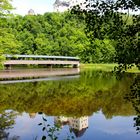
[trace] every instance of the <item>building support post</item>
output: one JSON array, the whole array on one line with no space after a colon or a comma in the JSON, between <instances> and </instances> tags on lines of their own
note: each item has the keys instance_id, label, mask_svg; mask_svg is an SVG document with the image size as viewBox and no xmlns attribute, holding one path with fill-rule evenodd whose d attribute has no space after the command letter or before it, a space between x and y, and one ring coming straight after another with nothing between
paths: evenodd
<instances>
[{"instance_id":1,"label":"building support post","mask_svg":"<svg viewBox=\"0 0 140 140\"><path fill-rule=\"evenodd\" d=\"M4 64L4 69L9 70L11 70L11 65L9 64L5 65Z\"/></svg>"},{"instance_id":2,"label":"building support post","mask_svg":"<svg viewBox=\"0 0 140 140\"><path fill-rule=\"evenodd\" d=\"M79 66L79 64L75 64L74 63L73 68L78 68Z\"/></svg>"}]
</instances>

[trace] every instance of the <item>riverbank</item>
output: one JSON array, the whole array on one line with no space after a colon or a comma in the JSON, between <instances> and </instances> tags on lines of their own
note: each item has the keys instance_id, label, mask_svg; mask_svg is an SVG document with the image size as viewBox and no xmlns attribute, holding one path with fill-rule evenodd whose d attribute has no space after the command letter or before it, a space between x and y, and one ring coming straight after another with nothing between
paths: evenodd
<instances>
[{"instance_id":1,"label":"riverbank","mask_svg":"<svg viewBox=\"0 0 140 140\"><path fill-rule=\"evenodd\" d=\"M115 66L118 66L118 64L113 63L111 64L80 64L80 69L91 69L105 71L113 71ZM40 67L37 66L25 66L27 67L23 66L17 66L19 67L15 67L13 68L20 69L28 69L41 68L45 68L43 67L38 66ZM140 73L140 69L139 71L138 69L135 65L134 68L133 66L131 70L130 68L127 72L136 73ZM3 70L3 68L1 65L0 70Z\"/></svg>"},{"instance_id":2,"label":"riverbank","mask_svg":"<svg viewBox=\"0 0 140 140\"><path fill-rule=\"evenodd\" d=\"M118 66L118 64L112 64L114 63L110 64L80 64L80 68L83 69L88 69L86 68L91 69L106 71L113 71L115 66ZM131 70L130 68L127 72L138 73L140 73L140 69L139 71L138 69L135 65L134 68L133 66Z\"/></svg>"}]
</instances>

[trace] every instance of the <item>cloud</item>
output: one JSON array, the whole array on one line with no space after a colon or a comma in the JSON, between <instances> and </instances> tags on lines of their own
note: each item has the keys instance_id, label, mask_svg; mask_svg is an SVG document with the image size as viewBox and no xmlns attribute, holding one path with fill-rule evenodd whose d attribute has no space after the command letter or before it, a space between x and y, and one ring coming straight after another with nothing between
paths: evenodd
<instances>
[{"instance_id":1,"label":"cloud","mask_svg":"<svg viewBox=\"0 0 140 140\"><path fill-rule=\"evenodd\" d=\"M13 10L13 14L14 13L22 15L26 15L30 9L33 9L34 10L36 14L42 14L49 11L49 12L53 11L53 6L54 0L13 0L12 4L14 8L15 8L17 9Z\"/></svg>"}]
</instances>

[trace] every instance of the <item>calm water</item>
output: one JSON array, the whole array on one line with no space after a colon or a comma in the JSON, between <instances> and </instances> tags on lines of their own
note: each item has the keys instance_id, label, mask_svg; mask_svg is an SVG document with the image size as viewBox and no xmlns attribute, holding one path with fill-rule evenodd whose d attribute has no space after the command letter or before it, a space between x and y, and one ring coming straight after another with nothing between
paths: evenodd
<instances>
[{"instance_id":1,"label":"calm water","mask_svg":"<svg viewBox=\"0 0 140 140\"><path fill-rule=\"evenodd\" d=\"M62 76L50 78L49 79L45 78L41 80L34 80L18 82L6 84L0 84L0 140L35 140L48 139L69 140L73 139L78 140L122 140L139 140L140 138L139 130L140 124L140 91L139 89L140 85L139 80L140 76L135 74L126 74L121 77L117 77L113 74L108 72L95 71L87 69L81 72L77 75L72 76Z\"/></svg>"}]
</instances>

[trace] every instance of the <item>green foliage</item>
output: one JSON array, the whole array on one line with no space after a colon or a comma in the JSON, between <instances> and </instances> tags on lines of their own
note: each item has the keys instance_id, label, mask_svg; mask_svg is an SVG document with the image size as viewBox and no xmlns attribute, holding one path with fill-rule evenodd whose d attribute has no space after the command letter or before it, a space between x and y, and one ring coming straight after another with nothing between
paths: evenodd
<instances>
[{"instance_id":1,"label":"green foliage","mask_svg":"<svg viewBox=\"0 0 140 140\"><path fill-rule=\"evenodd\" d=\"M46 115L41 112L42 116L42 123L37 124L42 127L42 131L45 131L46 133L47 134L42 136L42 140L45 140L49 138L49 139L54 140L58 140L60 134L61 128L62 130L61 124L57 123L53 123L55 124L52 126L47 122L47 118ZM64 140L66 140L74 139L74 137L71 133L71 137L69 134Z\"/></svg>"},{"instance_id":2,"label":"green foliage","mask_svg":"<svg viewBox=\"0 0 140 140\"><path fill-rule=\"evenodd\" d=\"M86 1L87 3L87 9L82 9L81 10L79 6L74 7L71 12L72 13L76 14L80 19L84 18L86 24L85 31L86 34L89 39L91 44L94 44L95 41L98 40L102 41L106 39L112 40L116 43L112 46L116 49L115 62L122 65L121 69L125 68L126 69L132 64L136 64L138 68L139 67L140 57L139 53L140 51L140 43L139 39L140 33L140 15L130 15L130 10L137 11L140 7L140 3L136 0L115 0L117 1L111 0L106 0L102 1L94 0L89 0L91 1ZM93 47L93 49L96 53L96 47ZM97 56L102 54L98 53L97 52ZM122 10L124 13L119 12ZM92 48L92 45L91 46L90 48Z\"/></svg>"},{"instance_id":3,"label":"green foliage","mask_svg":"<svg viewBox=\"0 0 140 140\"><path fill-rule=\"evenodd\" d=\"M12 29L3 28L2 30L0 27L0 52L1 56L3 54L17 54L18 52L17 48L21 47L20 46L20 45L19 41L17 41L15 36L11 33L12 31Z\"/></svg>"},{"instance_id":4,"label":"green foliage","mask_svg":"<svg viewBox=\"0 0 140 140\"><path fill-rule=\"evenodd\" d=\"M108 39L101 40L97 39L87 48L86 49L84 55L85 55L84 57L86 58L84 62L89 63L103 63L114 62L115 54L115 48L113 46L113 41L112 41Z\"/></svg>"},{"instance_id":5,"label":"green foliage","mask_svg":"<svg viewBox=\"0 0 140 140\"><path fill-rule=\"evenodd\" d=\"M137 10L140 6L136 0L129 0L105 1L99 2L94 0L87 1L88 7L87 5L87 10L76 7L71 12L57 13L46 13L43 15L35 15L33 16L27 15L23 17L21 16L11 16L6 19L6 14L8 17L8 11L12 8L8 1L9 0L2 0L1 4L2 12L5 16L1 17L0 22L0 54L25 54L48 55L77 56L81 59L81 62L86 63L109 63L116 62L124 65L119 65L123 68L128 68L128 66L134 63L139 67L140 58L139 51L140 53L139 47L140 15L130 15L129 9ZM128 14L124 13L118 12L119 9L123 10L126 9Z\"/></svg>"},{"instance_id":6,"label":"green foliage","mask_svg":"<svg viewBox=\"0 0 140 140\"><path fill-rule=\"evenodd\" d=\"M0 55L0 69L3 69L3 64L2 63L5 59L6 58L2 55Z\"/></svg>"},{"instance_id":7,"label":"green foliage","mask_svg":"<svg viewBox=\"0 0 140 140\"><path fill-rule=\"evenodd\" d=\"M58 116L62 115L63 116L78 116L76 117L84 116L88 116L95 112L99 111L101 108L106 118L110 118L114 115L134 115L135 113L134 109L132 108L131 103L128 103L124 100L125 94L130 92L129 88L133 80L133 75L123 77L125 78L118 82L115 78L115 75L105 72L100 72L89 70L91 71L83 71L79 79L72 80L68 81L57 81L43 82L27 83L23 83L4 85L0 85L0 96L1 94L0 103L0 112L6 109L10 108L16 111L21 112L42 112L48 115Z\"/></svg>"},{"instance_id":8,"label":"green foliage","mask_svg":"<svg viewBox=\"0 0 140 140\"><path fill-rule=\"evenodd\" d=\"M12 111L6 112L4 111L0 116L0 130L3 130L11 128L12 124L13 126L15 122L14 123L14 119L16 114Z\"/></svg>"},{"instance_id":9,"label":"green foliage","mask_svg":"<svg viewBox=\"0 0 140 140\"><path fill-rule=\"evenodd\" d=\"M124 98L128 99L126 100L132 103L132 105L136 111L136 115L138 116L134 117L135 124L134 122L134 127L136 127L137 134L138 133L140 133L140 76L138 75L135 79L130 88L131 89L131 93L126 95L126 97Z\"/></svg>"},{"instance_id":10,"label":"green foliage","mask_svg":"<svg viewBox=\"0 0 140 140\"><path fill-rule=\"evenodd\" d=\"M1 19L2 17L6 17L4 16L10 13L10 9L11 11L13 9L11 3L10 5L11 0L0 0L0 15Z\"/></svg>"},{"instance_id":11,"label":"green foliage","mask_svg":"<svg viewBox=\"0 0 140 140\"><path fill-rule=\"evenodd\" d=\"M12 128L12 127L15 123L14 118L15 120L15 116L18 114L13 111L3 111L2 113L1 111L0 118L0 139L4 139L5 137L6 134L7 136L7 132L4 130L8 129Z\"/></svg>"},{"instance_id":12,"label":"green foliage","mask_svg":"<svg viewBox=\"0 0 140 140\"><path fill-rule=\"evenodd\" d=\"M93 44L91 44L84 31L85 27L85 21L82 19L76 18L78 17L68 12L64 12L66 13L46 13L43 15L35 15L33 16L27 15L23 17L21 16L13 16L11 17L6 19L6 23L4 24L2 23L3 19L1 19L1 27L4 33L1 36L0 46L1 44L0 50L3 52L0 54L7 54L11 53L16 54L26 54L47 55L51 55L74 56L78 56L81 60L81 62L88 63L99 63L114 62L115 51L114 46L114 41L107 39L103 40L103 41L98 39L93 42Z\"/></svg>"},{"instance_id":13,"label":"green foliage","mask_svg":"<svg viewBox=\"0 0 140 140\"><path fill-rule=\"evenodd\" d=\"M3 55L4 54L12 54L19 53L17 48L19 48L21 43L17 40L15 35L13 34L14 30L13 29L8 27L7 21L12 17L10 14L10 10L12 10L12 5L10 4L11 0L0 0L0 70L3 66L2 63L5 59Z\"/></svg>"}]
</instances>

